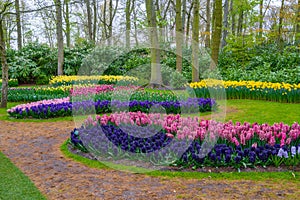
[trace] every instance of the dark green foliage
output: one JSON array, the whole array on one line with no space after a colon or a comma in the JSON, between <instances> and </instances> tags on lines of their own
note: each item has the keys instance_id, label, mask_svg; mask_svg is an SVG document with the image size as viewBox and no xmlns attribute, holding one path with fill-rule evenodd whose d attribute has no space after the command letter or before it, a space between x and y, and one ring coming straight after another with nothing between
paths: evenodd
<instances>
[{"instance_id":1,"label":"dark green foliage","mask_svg":"<svg viewBox=\"0 0 300 200\"><path fill-rule=\"evenodd\" d=\"M11 49L7 50L7 55L9 67L9 77L17 80L22 83L48 84L50 77L57 75L57 49L53 49L45 44L41 44L34 42L36 43L30 43L25 46L19 51ZM82 59L88 54L90 50L93 46L87 43L82 43L80 46L76 45L72 48L65 48L64 74L69 75L77 75L79 69L81 65Z\"/></svg>"},{"instance_id":2,"label":"dark green foliage","mask_svg":"<svg viewBox=\"0 0 300 200\"><path fill-rule=\"evenodd\" d=\"M279 51L278 44L270 43L256 45L249 37L243 45L238 45L235 39L228 38L228 44L220 54L218 67L219 73L224 80L248 80L277 82L296 83L300 83L300 56L299 51L296 46L286 44L282 51ZM65 48L64 73L67 75L122 75L137 76L140 80L140 84L147 83L150 77L150 49L146 48L127 49L120 47L95 47L87 42L82 42L71 48ZM23 47L24 48L19 51L9 49L7 53L9 66L9 77L18 79L19 83L26 83L47 84L51 76L57 75L57 49L52 49L45 44L31 43ZM183 59L182 74L184 78L178 79L178 75L174 72L176 68L176 58L175 49L165 48L168 50L161 51L161 60L163 84L177 87L182 87L185 78L188 83L192 78L191 57L192 53L190 48L183 48ZM208 72L210 61L209 52L201 48L199 59L199 74L200 78L214 77L215 72ZM173 79L177 83L171 83Z\"/></svg>"},{"instance_id":3,"label":"dark green foliage","mask_svg":"<svg viewBox=\"0 0 300 200\"><path fill-rule=\"evenodd\" d=\"M238 49L240 48L229 44L223 50L219 57L219 69L221 72L223 79L228 80L251 80L258 81L277 82L296 83L300 83L300 55L299 51L296 46L293 46L286 44L285 48L280 52L278 45L273 43L271 44L263 44L254 46L250 46L249 48Z\"/></svg>"}]
</instances>

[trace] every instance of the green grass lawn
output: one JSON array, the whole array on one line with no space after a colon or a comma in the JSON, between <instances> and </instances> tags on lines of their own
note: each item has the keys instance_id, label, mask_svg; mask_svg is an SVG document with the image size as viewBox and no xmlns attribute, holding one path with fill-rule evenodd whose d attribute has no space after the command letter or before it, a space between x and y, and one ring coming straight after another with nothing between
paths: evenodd
<instances>
[{"instance_id":1,"label":"green grass lawn","mask_svg":"<svg viewBox=\"0 0 300 200\"><path fill-rule=\"evenodd\" d=\"M46 199L35 186L31 180L18 169L4 154L0 152L0 199L16 199L29 200L40 199L38 200Z\"/></svg>"},{"instance_id":2,"label":"green grass lawn","mask_svg":"<svg viewBox=\"0 0 300 200\"><path fill-rule=\"evenodd\" d=\"M256 100L227 100L227 110L229 111L226 116L226 121L231 120L235 122L236 121L244 122L245 121L252 123L256 122L260 123L267 123L272 124L276 122L283 122L289 124L296 122L300 122L300 104L289 104L285 103L271 102ZM230 112L230 109L233 109L233 112ZM223 104L224 106L224 101Z\"/></svg>"}]
</instances>

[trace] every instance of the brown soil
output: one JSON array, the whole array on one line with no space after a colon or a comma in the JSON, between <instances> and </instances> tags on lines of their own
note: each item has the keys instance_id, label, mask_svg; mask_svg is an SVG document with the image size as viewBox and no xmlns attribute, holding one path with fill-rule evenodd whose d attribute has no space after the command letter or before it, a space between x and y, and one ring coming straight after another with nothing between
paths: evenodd
<instances>
[{"instance_id":1,"label":"brown soil","mask_svg":"<svg viewBox=\"0 0 300 200\"><path fill-rule=\"evenodd\" d=\"M207 178L198 180L192 179L157 177L152 177L145 175L128 173L115 170L105 170L93 169L65 157L59 149L62 143L69 137L70 131L74 126L74 122L54 122L32 123L0 121L1 132L0 133L0 150L11 159L13 163L23 171L35 184L48 199L147 199L242 199L297 199L300 194L300 182L293 182L283 181L279 183L270 181L228 180L212 180L208 174Z\"/></svg>"}]
</instances>

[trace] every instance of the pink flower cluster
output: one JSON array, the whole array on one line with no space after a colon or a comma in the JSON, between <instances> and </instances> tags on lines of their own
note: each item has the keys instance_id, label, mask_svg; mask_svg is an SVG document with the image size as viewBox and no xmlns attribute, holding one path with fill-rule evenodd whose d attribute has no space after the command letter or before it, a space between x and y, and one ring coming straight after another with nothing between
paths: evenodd
<instances>
[{"instance_id":1,"label":"pink flower cluster","mask_svg":"<svg viewBox=\"0 0 300 200\"><path fill-rule=\"evenodd\" d=\"M95 85L97 86L87 87L77 87L71 88L70 93L71 96L79 96L84 95L84 96L93 94L97 94L101 92L113 91L114 90L113 85Z\"/></svg>"},{"instance_id":2,"label":"pink flower cluster","mask_svg":"<svg viewBox=\"0 0 300 200\"><path fill-rule=\"evenodd\" d=\"M114 88L113 85L94 85L96 86L91 86L83 87L81 86L72 88L70 91L70 95L73 96L82 96L99 94L99 93L111 91L118 91L131 90L135 90L140 88L136 86L118 86Z\"/></svg>"},{"instance_id":3,"label":"pink flower cluster","mask_svg":"<svg viewBox=\"0 0 300 200\"><path fill-rule=\"evenodd\" d=\"M119 113L114 113L109 116L105 115L101 116L97 116L95 120L90 117L84 123L85 126L95 126L98 124L105 125L109 123L113 123L117 125L124 124L135 124L139 126L154 125L160 126L165 130L168 137L176 137L179 139L189 138L190 139L196 139L198 138L203 141L207 137L213 141L220 139L225 140L236 145L246 145L247 141L254 142L251 140L258 140L263 141L273 146L277 141L282 146L286 144L288 145L293 141L300 140L300 125L296 122L291 126L282 123L276 123L272 125L264 124L260 125L256 123L252 124L247 122L243 123L238 122L235 124L231 121L224 123L211 120L200 120L196 117L182 117L179 115L171 115L149 114L138 112L123 112Z\"/></svg>"},{"instance_id":4,"label":"pink flower cluster","mask_svg":"<svg viewBox=\"0 0 300 200\"><path fill-rule=\"evenodd\" d=\"M66 103L70 102L70 98L68 97L64 98L56 99L46 100L45 100L34 102L23 104L18 105L7 110L8 113L16 112L16 110L20 110L25 111L27 109L31 110L31 107L42 105L46 105L57 104Z\"/></svg>"}]
</instances>

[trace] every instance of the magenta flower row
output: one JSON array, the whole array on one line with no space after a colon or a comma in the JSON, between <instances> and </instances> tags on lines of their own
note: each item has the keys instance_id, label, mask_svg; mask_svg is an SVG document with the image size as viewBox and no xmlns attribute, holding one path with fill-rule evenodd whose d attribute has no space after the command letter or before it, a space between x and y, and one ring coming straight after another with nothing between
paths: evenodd
<instances>
[{"instance_id":1,"label":"magenta flower row","mask_svg":"<svg viewBox=\"0 0 300 200\"><path fill-rule=\"evenodd\" d=\"M121 124L129 124L141 126L152 125L158 126L164 129L168 137L182 139L188 138L189 139L200 139L202 142L206 137L210 141L216 141L219 139L224 140L237 146L242 145L247 145L252 144L252 146L256 146L256 142L265 142L272 146L278 143L282 146L289 145L293 142L300 142L300 125L296 122L290 126L281 122L282 123L275 123L272 125L255 123L251 124L247 122L243 123L238 122L234 124L232 121L224 123L211 120L200 120L196 117L182 117L179 115L162 115L155 113L148 114L140 112L123 112L119 113L114 113L109 116L108 115L98 116L94 119L90 117L84 121L84 127L93 126L97 126L98 124L105 125L112 123L118 126Z\"/></svg>"}]
</instances>

